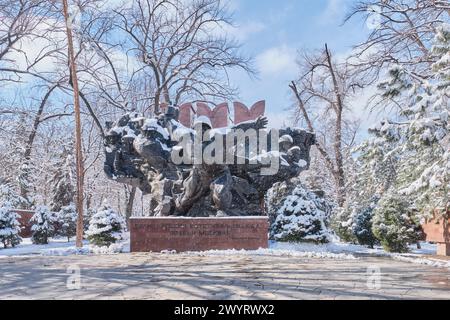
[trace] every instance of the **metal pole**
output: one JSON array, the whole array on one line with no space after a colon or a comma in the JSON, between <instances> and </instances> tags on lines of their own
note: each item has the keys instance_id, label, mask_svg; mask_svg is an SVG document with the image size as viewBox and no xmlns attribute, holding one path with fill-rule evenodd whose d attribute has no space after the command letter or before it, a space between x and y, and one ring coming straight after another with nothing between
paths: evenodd
<instances>
[{"instance_id":1,"label":"metal pole","mask_svg":"<svg viewBox=\"0 0 450 320\"><path fill-rule=\"evenodd\" d=\"M69 60L73 90L74 98L75 131L75 140L77 175L77 194L76 205L78 214L76 232L76 247L80 249L83 245L82 241L83 239L83 194L84 170L82 150L81 124L80 107L79 92L77 75L72 34L72 28L68 11L68 5L67 0L62 0L63 4L63 11L66 24L68 47Z\"/></svg>"}]
</instances>

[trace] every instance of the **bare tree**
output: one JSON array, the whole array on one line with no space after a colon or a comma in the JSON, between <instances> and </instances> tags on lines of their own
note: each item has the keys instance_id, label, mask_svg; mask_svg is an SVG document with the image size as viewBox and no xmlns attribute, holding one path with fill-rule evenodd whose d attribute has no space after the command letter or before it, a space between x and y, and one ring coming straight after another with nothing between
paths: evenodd
<instances>
[{"instance_id":1,"label":"bare tree","mask_svg":"<svg viewBox=\"0 0 450 320\"><path fill-rule=\"evenodd\" d=\"M226 9L219 0L183 1L149 0L135 0L110 12L101 10L93 5L102 1L84 1L80 6L84 17L76 30L80 50L77 55L80 78L80 98L102 134L101 121L117 116L118 112L136 110L143 113L158 112L161 102L179 104L185 99L213 100L217 98L230 98L236 95L237 90L231 87L227 79L227 71L231 68L241 68L253 74L249 59L239 55L239 44L215 32L230 22ZM136 189L126 190L126 216L132 213Z\"/></svg>"},{"instance_id":2,"label":"bare tree","mask_svg":"<svg viewBox=\"0 0 450 320\"><path fill-rule=\"evenodd\" d=\"M79 12L73 21L74 43L79 79L85 155L86 177L89 188L85 194L89 203L93 206L113 192L119 191L127 196L120 199L127 215L131 214L139 193L134 190L123 190L122 186L117 187L101 177L102 167L104 122L117 118L119 114L133 110L143 113L157 111L162 102L180 104L188 100L201 100L210 101L234 97L238 91L228 81L227 72L232 68L239 68L253 73L250 59L241 55L239 44L225 36L221 29L230 24L231 20L226 7L221 0L143 0L123 1L126 5L112 6L110 0L77 0L71 2L73 12ZM73 89L67 61L68 53L64 34L65 26L61 12L61 0L0 0L0 86L4 89L8 85L8 94L2 94L7 90L0 90L0 124L5 124L0 127L0 161L6 160L6 167L0 169L0 175L12 180L21 174L19 169L13 166L19 160L33 165L38 202L46 203L50 196L45 177L54 157L53 151L61 142L70 139L73 128L68 116L72 115L72 106L70 99ZM18 101L11 97L14 90L20 91ZM9 159L7 151L14 152L14 158ZM23 188L20 192L25 196L29 191Z\"/></svg>"},{"instance_id":3,"label":"bare tree","mask_svg":"<svg viewBox=\"0 0 450 320\"><path fill-rule=\"evenodd\" d=\"M305 124L308 130L315 133L317 137L317 149L324 161L327 168L333 177L335 185L336 199L339 205L343 205L346 193L345 156L355 141L355 130L354 125L347 113L349 109L348 102L357 89L361 87L361 83L351 72L347 62L339 63L334 60L326 44L324 50L312 54L304 53L299 61L300 73L299 80L291 82L290 87L296 102L295 110L297 119Z\"/></svg>"},{"instance_id":4,"label":"bare tree","mask_svg":"<svg viewBox=\"0 0 450 320\"><path fill-rule=\"evenodd\" d=\"M448 22L450 18L450 3L446 0L363 0L356 3L347 17L346 21L356 17L361 17L371 24L372 30L366 40L355 46L353 56L348 62L374 84L384 75L387 68L395 64L404 68L410 78L411 82L421 83L430 77L431 65L435 62L431 53L432 41L435 35L436 27L443 22ZM372 109L381 106L385 108L389 106L397 108L401 106L401 102L389 101L378 96L373 99Z\"/></svg>"},{"instance_id":5,"label":"bare tree","mask_svg":"<svg viewBox=\"0 0 450 320\"><path fill-rule=\"evenodd\" d=\"M46 42L52 29L51 25L54 20L55 13L53 12L49 1L41 0L0 0L0 81L17 82L22 81L23 75L31 75L39 79L46 79L44 74L36 70L37 66L43 63L57 51L52 45ZM26 43L35 43L42 42L42 47L32 52L26 48Z\"/></svg>"},{"instance_id":6,"label":"bare tree","mask_svg":"<svg viewBox=\"0 0 450 320\"><path fill-rule=\"evenodd\" d=\"M355 55L359 55L359 62L369 69L376 71L388 64L393 63L413 67L414 75L420 78L427 78L429 74L429 66L432 62L430 54L431 42L435 36L436 26L449 19L450 5L448 1L426 0L375 0L357 2L346 20L358 15L366 19L373 19L373 29L366 41L356 46Z\"/></svg>"},{"instance_id":7,"label":"bare tree","mask_svg":"<svg viewBox=\"0 0 450 320\"><path fill-rule=\"evenodd\" d=\"M125 37L124 47L140 64L139 73L154 81L153 106L157 113L161 102L179 104L186 96L205 100L209 99L230 97L236 94L236 89L230 86L226 76L227 70L234 67L243 69L251 73L250 60L239 54L239 44L213 31L221 28L230 23L230 18L221 0L206 0L192 1L170 0L134 0L131 7L115 10L117 17L116 27L122 31Z\"/></svg>"}]
</instances>

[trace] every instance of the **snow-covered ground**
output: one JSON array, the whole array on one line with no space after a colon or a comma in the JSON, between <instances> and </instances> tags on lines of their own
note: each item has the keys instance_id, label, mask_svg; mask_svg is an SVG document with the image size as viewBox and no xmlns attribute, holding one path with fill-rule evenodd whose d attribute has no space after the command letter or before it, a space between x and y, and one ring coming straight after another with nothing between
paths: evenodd
<instances>
[{"instance_id":1,"label":"snow-covered ground","mask_svg":"<svg viewBox=\"0 0 450 320\"><path fill-rule=\"evenodd\" d=\"M268 249L261 249L252 251L240 250L214 250L203 252L190 252L187 254L205 256L219 256L242 255L246 255L250 256L257 255L285 256L294 257L319 258L347 260L355 260L359 259L350 253L340 252L331 252L320 246L297 244L287 244L275 242L271 242Z\"/></svg>"},{"instance_id":2,"label":"snow-covered ground","mask_svg":"<svg viewBox=\"0 0 450 320\"><path fill-rule=\"evenodd\" d=\"M333 242L328 244L318 245L307 243L284 243L271 241L268 249L261 249L252 251L240 250L225 250L223 251L215 250L203 252L190 252L185 254L200 256L224 256L237 255L258 256L265 255L330 259L351 260L356 260L365 255L376 256L383 256L402 261L438 267L450 268L450 261L432 257L436 251L436 245L428 243L421 243L422 249L418 249L415 245L411 247L411 252L407 254L401 254L387 253L380 246L373 249L358 245L337 242ZM130 252L129 240L123 241L108 248L104 247L100 248L90 245L88 241L84 241L84 245L82 249L76 248L74 241L67 242L67 240L62 238L56 239L51 239L49 245L36 245L31 243L31 239L27 238L18 246L14 248L0 249L0 259L7 257L36 255L55 256L101 254L113 254ZM171 252L167 251L162 254L174 254L177 252Z\"/></svg>"},{"instance_id":3,"label":"snow-covered ground","mask_svg":"<svg viewBox=\"0 0 450 320\"><path fill-rule=\"evenodd\" d=\"M371 249L367 247L358 245L338 242L334 242L327 244L319 245L303 243L287 243L271 242L270 246L271 250L277 251L298 252L308 253L312 256L317 257L321 256L331 258L334 254L337 259L344 254L349 260L349 257L357 257L362 255L381 256L389 257L393 259L406 262L450 269L450 260L445 260L437 256L435 257L429 257L436 254L437 249L436 244L432 244L427 242L422 242L419 250L416 245L410 247L410 253L403 254L395 253L389 253L384 251L382 247L375 247Z\"/></svg>"},{"instance_id":4,"label":"snow-covered ground","mask_svg":"<svg viewBox=\"0 0 450 320\"><path fill-rule=\"evenodd\" d=\"M308 243L291 243L271 242L269 246L273 249L282 250L289 250L309 252L326 252L339 254L343 253L348 254L357 254L361 255L365 254L376 255L390 255L384 251L382 247L374 247L374 250L364 246L346 243L338 242L333 242L326 244L319 245ZM411 254L428 255L432 255L436 253L436 245L428 243L421 243L421 249L419 249L415 246L410 246Z\"/></svg>"},{"instance_id":5,"label":"snow-covered ground","mask_svg":"<svg viewBox=\"0 0 450 320\"><path fill-rule=\"evenodd\" d=\"M83 248L81 249L76 248L75 241L68 242L66 238L51 238L48 245L37 245L32 243L30 238L24 238L22 243L14 248L0 249L0 258L8 257L21 256L38 255L59 256L83 254L111 254L123 252L129 252L129 241L124 241L112 246L108 248L104 247L103 248L91 246L87 240L83 241Z\"/></svg>"}]
</instances>

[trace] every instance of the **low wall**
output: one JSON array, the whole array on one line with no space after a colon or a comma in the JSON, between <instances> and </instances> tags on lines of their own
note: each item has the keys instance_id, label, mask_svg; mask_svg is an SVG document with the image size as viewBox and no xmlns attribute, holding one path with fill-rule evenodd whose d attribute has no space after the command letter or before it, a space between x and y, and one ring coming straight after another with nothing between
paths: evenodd
<instances>
[{"instance_id":1,"label":"low wall","mask_svg":"<svg viewBox=\"0 0 450 320\"><path fill-rule=\"evenodd\" d=\"M426 224L422 225L423 230L426 235L426 240L428 241L440 243L450 242L450 219L445 220L444 218L435 219L436 218L427 222Z\"/></svg>"},{"instance_id":2,"label":"low wall","mask_svg":"<svg viewBox=\"0 0 450 320\"><path fill-rule=\"evenodd\" d=\"M422 227L424 232L426 236L426 240L428 241L437 243L437 255L446 256L450 256L450 218L446 219L442 218L437 218L436 214L435 218L428 221Z\"/></svg>"},{"instance_id":3,"label":"low wall","mask_svg":"<svg viewBox=\"0 0 450 320\"><path fill-rule=\"evenodd\" d=\"M167 250L174 250L178 252L193 251L221 250L236 249L255 250L268 247L268 217L206 218L180 218L176 217L154 218L136 218L130 218L130 232L131 252L159 252Z\"/></svg>"},{"instance_id":4,"label":"low wall","mask_svg":"<svg viewBox=\"0 0 450 320\"><path fill-rule=\"evenodd\" d=\"M32 236L32 234L30 220L34 214L34 211L26 210L21 210L15 209L17 210L13 210L20 216L19 221L21 228L20 236L23 238L28 238Z\"/></svg>"}]
</instances>

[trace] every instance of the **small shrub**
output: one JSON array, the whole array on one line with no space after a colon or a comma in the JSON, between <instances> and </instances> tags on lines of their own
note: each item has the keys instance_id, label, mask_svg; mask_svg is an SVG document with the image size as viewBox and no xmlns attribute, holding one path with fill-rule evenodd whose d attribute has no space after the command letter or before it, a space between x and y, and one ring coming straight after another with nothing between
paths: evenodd
<instances>
[{"instance_id":1,"label":"small shrub","mask_svg":"<svg viewBox=\"0 0 450 320\"><path fill-rule=\"evenodd\" d=\"M3 244L4 248L10 246L14 247L19 244L23 240L20 236L20 224L18 220L20 216L15 212L9 202L4 202L0 207L0 240Z\"/></svg>"},{"instance_id":2,"label":"small shrub","mask_svg":"<svg viewBox=\"0 0 450 320\"><path fill-rule=\"evenodd\" d=\"M104 204L99 209L91 218L89 222L89 228L87 232L86 231L87 239L94 245L100 247L109 246L117 241L122 239L125 228L125 222L123 218L120 214L116 212L108 205Z\"/></svg>"},{"instance_id":3,"label":"small shrub","mask_svg":"<svg viewBox=\"0 0 450 320\"><path fill-rule=\"evenodd\" d=\"M38 206L35 211L35 213L31 219L32 225L31 229L33 233L32 236L32 242L35 244L48 244L48 240L53 234L55 229L54 225L56 221L56 215L50 211L48 207L44 206Z\"/></svg>"}]
</instances>

